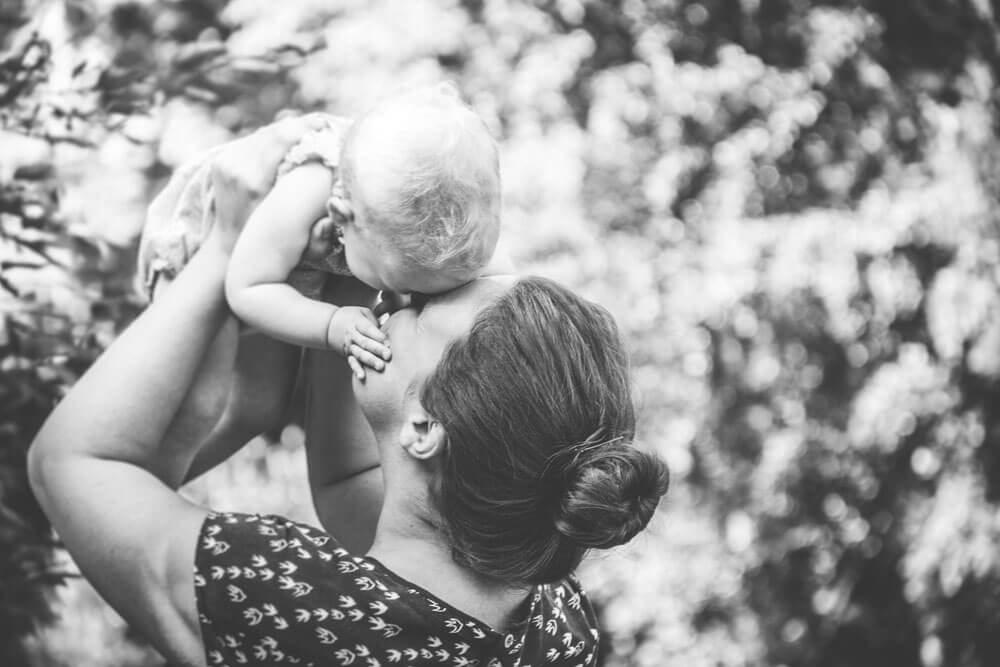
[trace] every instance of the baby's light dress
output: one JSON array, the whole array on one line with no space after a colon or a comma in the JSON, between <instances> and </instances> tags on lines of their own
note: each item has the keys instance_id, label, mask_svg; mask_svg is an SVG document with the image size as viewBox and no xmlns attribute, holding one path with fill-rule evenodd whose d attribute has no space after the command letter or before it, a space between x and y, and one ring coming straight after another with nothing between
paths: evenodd
<instances>
[{"instance_id":1,"label":"baby's light dress","mask_svg":"<svg viewBox=\"0 0 1000 667\"><path fill-rule=\"evenodd\" d=\"M156 283L160 278L172 279L190 259L206 237L215 220L214 198L210 175L210 161L214 151L210 151L177 168L167 188L175 192L164 191L150 206L139 246L137 275L143 291L149 299ZM324 128L307 133L287 154L278 168L277 179L296 167L311 162L319 162L334 170L338 169L340 148L351 120L330 115ZM288 283L307 296L318 297L327 274L351 275L341 248L318 261L303 261L289 276Z\"/></svg>"}]
</instances>

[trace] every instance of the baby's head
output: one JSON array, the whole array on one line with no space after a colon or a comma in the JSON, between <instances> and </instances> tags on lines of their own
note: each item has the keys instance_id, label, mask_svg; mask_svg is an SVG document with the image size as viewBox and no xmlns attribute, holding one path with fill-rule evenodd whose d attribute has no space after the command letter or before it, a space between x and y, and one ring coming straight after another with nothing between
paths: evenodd
<instances>
[{"instance_id":1,"label":"baby's head","mask_svg":"<svg viewBox=\"0 0 1000 667\"><path fill-rule=\"evenodd\" d=\"M348 266L358 278L376 288L402 292L438 293L456 287L475 277L489 263L498 239L501 195L497 148L483 121L459 99L456 89L448 83L394 96L377 105L354 123L345 139L340 162L343 184L353 212L353 220L345 226L343 239Z\"/></svg>"}]
</instances>

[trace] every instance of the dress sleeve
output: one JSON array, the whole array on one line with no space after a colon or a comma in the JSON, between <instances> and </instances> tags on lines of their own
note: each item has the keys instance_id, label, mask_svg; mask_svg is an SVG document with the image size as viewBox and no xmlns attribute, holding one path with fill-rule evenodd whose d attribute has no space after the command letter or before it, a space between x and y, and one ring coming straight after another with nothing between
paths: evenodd
<instances>
[{"instance_id":1,"label":"dress sleeve","mask_svg":"<svg viewBox=\"0 0 1000 667\"><path fill-rule=\"evenodd\" d=\"M279 177L304 164L315 162L320 163L335 171L339 165L340 152L347 129L350 124L349 119L328 115L325 126L308 133L289 151L280 164L278 170Z\"/></svg>"},{"instance_id":2,"label":"dress sleeve","mask_svg":"<svg viewBox=\"0 0 1000 667\"><path fill-rule=\"evenodd\" d=\"M392 572L373 558L353 556L324 531L280 517L230 513L209 513L202 527L195 555L195 593L207 663L211 667L245 665L351 665L357 667L378 667L448 665L452 667L512 667L525 642L512 634L499 633ZM544 659L552 641L560 641L555 667L572 667L589 654L589 617L567 625L566 618L581 614L583 600L567 587L536 597L541 623L529 625L538 640L531 641L532 655ZM523 662L519 664L543 665L543 661Z\"/></svg>"},{"instance_id":3,"label":"dress sleeve","mask_svg":"<svg viewBox=\"0 0 1000 667\"><path fill-rule=\"evenodd\" d=\"M210 513L203 524L195 556L195 594L208 665L303 663L326 659L342 646L352 646L362 642L364 633L372 630L352 608L366 603L357 592L357 580L373 567L367 560L352 556L327 533L281 517L231 513Z\"/></svg>"}]
</instances>

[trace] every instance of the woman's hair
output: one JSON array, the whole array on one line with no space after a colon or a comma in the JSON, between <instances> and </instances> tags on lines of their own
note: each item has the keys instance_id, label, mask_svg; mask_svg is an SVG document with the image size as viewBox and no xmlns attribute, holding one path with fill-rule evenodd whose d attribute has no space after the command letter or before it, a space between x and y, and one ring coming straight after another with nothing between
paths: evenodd
<instances>
[{"instance_id":1,"label":"woman's hair","mask_svg":"<svg viewBox=\"0 0 1000 667\"><path fill-rule=\"evenodd\" d=\"M486 265L493 253L498 238L501 193L497 146L481 118L460 99L457 89L450 83L424 87L391 97L371 109L352 125L344 140L341 157L342 179L355 208L363 210L386 244L419 268L452 272L470 277ZM387 178L378 188L379 201L364 201L358 194L358 162L362 157L369 164L378 164L378 173Z\"/></svg>"},{"instance_id":2,"label":"woman's hair","mask_svg":"<svg viewBox=\"0 0 1000 667\"><path fill-rule=\"evenodd\" d=\"M467 336L452 343L422 388L421 403L448 435L434 498L452 544L453 559L479 573L514 583L541 583L559 580L574 570L588 548L606 548L625 543L645 527L670 482L666 463L632 445L635 422L626 354L615 323L607 311L551 281L535 277L522 279L479 314Z\"/></svg>"}]
</instances>

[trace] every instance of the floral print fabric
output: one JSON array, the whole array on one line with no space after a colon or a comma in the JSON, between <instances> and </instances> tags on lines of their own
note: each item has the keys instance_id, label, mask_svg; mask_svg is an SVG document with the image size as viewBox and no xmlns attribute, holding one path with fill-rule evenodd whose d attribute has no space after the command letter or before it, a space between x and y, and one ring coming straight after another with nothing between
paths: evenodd
<instances>
[{"instance_id":1,"label":"floral print fabric","mask_svg":"<svg viewBox=\"0 0 1000 667\"><path fill-rule=\"evenodd\" d=\"M217 666L295 664L320 666L395 667L435 665L441 667L588 667L595 665L598 635L594 613L575 578L536 587L527 599L517 631L502 633L461 612L425 590L401 578L373 558L352 556L325 532L281 517L230 513L210 513L204 522L195 557L195 592L208 665Z\"/></svg>"}]
</instances>

